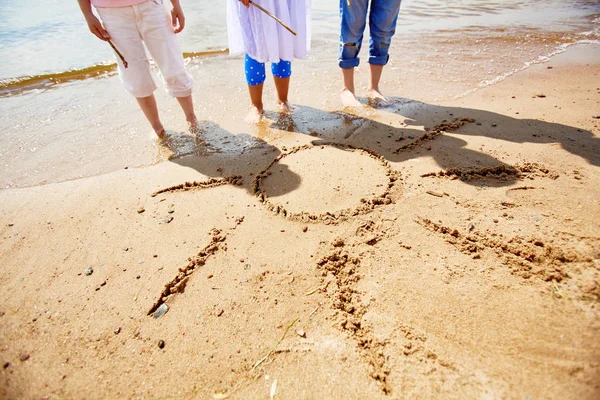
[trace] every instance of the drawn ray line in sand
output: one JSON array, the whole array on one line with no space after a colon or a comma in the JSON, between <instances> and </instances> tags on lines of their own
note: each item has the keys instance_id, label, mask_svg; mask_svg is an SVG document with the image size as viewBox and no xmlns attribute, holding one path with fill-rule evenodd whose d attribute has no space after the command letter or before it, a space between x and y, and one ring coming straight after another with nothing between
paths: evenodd
<instances>
[{"instance_id":1,"label":"drawn ray line in sand","mask_svg":"<svg viewBox=\"0 0 600 400\"><path fill-rule=\"evenodd\" d=\"M349 253L344 249L345 243L342 239L337 239L329 244L325 252L329 254L317 261L317 269L323 278L319 287L305 294L307 296L320 292L333 299L330 307L337 312L341 312L342 316L339 321L339 327L351 337L357 344L363 357L371 369L370 376L380 383L382 390L388 395L391 391L388 382L388 376L391 370L387 366L387 358L384 352L387 342L376 339L366 323L359 321L368 309L361 302L358 291L353 288L354 284L361 278L357 272L361 261L357 258L350 257ZM304 318L298 317L288 324L281 337L274 347L248 370L248 375L228 391L216 393L213 398L228 398L232 396L243 386L254 380L258 377L256 369L266 361L273 358L277 354L288 353L293 350L289 348L278 349L278 347L294 324ZM374 245L379 240L392 235L382 224L377 224L371 219L359 226L351 237L355 236L358 240L355 245L363 244ZM306 319L310 320L322 306L320 301L317 306ZM330 286L334 287L332 293L326 292ZM260 374L266 374L263 370Z\"/></svg>"},{"instance_id":2,"label":"drawn ray line in sand","mask_svg":"<svg viewBox=\"0 0 600 400\"><path fill-rule=\"evenodd\" d=\"M226 241L228 233L218 229L214 228L210 232L211 236L211 240L209 244L202 249L197 255L188 258L188 263L184 268L179 268L179 272L174 278L165 285L158 299L149 310L147 315L151 315L163 304L171 297L178 293L183 293L191 275L206 263L206 262L211 255L215 255L218 251L227 249ZM244 221L244 217L240 217L235 220L236 225L228 230L234 230Z\"/></svg>"},{"instance_id":3,"label":"drawn ray line in sand","mask_svg":"<svg viewBox=\"0 0 600 400\"><path fill-rule=\"evenodd\" d=\"M178 293L183 293L191 275L197 270L204 265L209 257L222 249L226 247L226 243L227 233L224 233L220 230L214 228L211 232L212 237L210 243L201 250L196 256L188 258L189 263L184 267L179 269L179 271L176 277L166 284L158 299L153 305L148 312L147 315L151 315L172 296Z\"/></svg>"},{"instance_id":4,"label":"drawn ray line in sand","mask_svg":"<svg viewBox=\"0 0 600 400\"><path fill-rule=\"evenodd\" d=\"M152 194L151 197L155 197L160 194L167 193L196 190L203 189L207 189L229 184L239 186L243 185L243 180L241 176L230 176L222 178L212 178L206 181L200 182L195 181L193 182L188 182L163 189L157 191Z\"/></svg>"},{"instance_id":5,"label":"drawn ray line in sand","mask_svg":"<svg viewBox=\"0 0 600 400\"><path fill-rule=\"evenodd\" d=\"M275 159L262 171L256 175L252 186L255 194L261 203L265 205L269 211L293 221L323 223L330 225L334 225L346 220L350 217L369 213L374 209L379 206L391 204L395 201L399 191L397 183L400 179L400 172L393 169L385 158L373 151L333 142L325 142L318 145L307 145L296 147L280 155ZM305 212L289 212L284 206L276 204L269 199L268 195L261 186L262 181L266 178L271 175L271 168L280 161L286 157L299 152L311 149L324 149L328 147L333 147L342 150L355 152L359 154L367 156L376 161L384 167L388 182L387 187L383 193L369 198L361 198L361 204L354 208L347 208L339 211L316 214Z\"/></svg>"},{"instance_id":6,"label":"drawn ray line in sand","mask_svg":"<svg viewBox=\"0 0 600 400\"><path fill-rule=\"evenodd\" d=\"M319 290L331 299L330 307L336 312L338 327L350 337L356 344L362 357L370 369L370 377L378 382L383 394L391 395L391 388L389 377L391 373L390 357L410 357L419 361L411 367L429 369L429 373L437 369L432 365L438 365L453 371L459 371L455 365L440 358L436 352L426 345L427 334L401 322L389 338L378 338L374 332L374 328L363 319L368 310L368 305L361 301L361 293L355 288L362 277L360 272L361 262L359 258L352 255L349 249L355 249L362 245L374 246L381 240L394 236L386 227L384 221L366 220L355 231L344 239L338 238L327 245L326 254L317 261L317 269L322 277L321 285ZM386 354L386 349L394 340L402 350L402 354Z\"/></svg>"},{"instance_id":7,"label":"drawn ray line in sand","mask_svg":"<svg viewBox=\"0 0 600 400\"><path fill-rule=\"evenodd\" d=\"M535 238L512 237L508 238L503 235L487 231L483 233L478 231L461 233L457 230L432 221L428 219L419 217L415 222L428 230L444 237L445 241L456 247L459 251L476 259L481 258L482 251L488 249L494 252L510 270L511 274L520 276L525 279L535 276L547 282L561 282L571 277L569 265L585 263L594 269L593 254L587 255L569 246L567 242L558 243L551 239L542 240ZM599 240L588 246L591 254L600 244Z\"/></svg>"},{"instance_id":8,"label":"drawn ray line in sand","mask_svg":"<svg viewBox=\"0 0 600 400\"><path fill-rule=\"evenodd\" d=\"M414 148L428 141L434 140L438 136L444 133L453 132L459 129L466 124L475 122L475 119L471 118L455 118L451 121L443 120L440 124L436 126L432 129L413 141L404 145L400 147L394 151L395 155L404 150L409 150Z\"/></svg>"},{"instance_id":9,"label":"drawn ray line in sand","mask_svg":"<svg viewBox=\"0 0 600 400\"><path fill-rule=\"evenodd\" d=\"M497 178L501 180L506 180L509 176L516 177L520 179L528 179L533 180L537 177L546 177L554 180L558 179L560 175L537 163L532 163L526 162L515 166L505 165L501 165L494 167L490 167L475 169L466 169L454 168L443 171L426 173L421 175L421 177L431 177L455 179L460 179L463 181L477 180L487 178Z\"/></svg>"},{"instance_id":10,"label":"drawn ray line in sand","mask_svg":"<svg viewBox=\"0 0 600 400\"><path fill-rule=\"evenodd\" d=\"M425 331L413 325L400 322L394 328L393 332L388 340L389 346L394 349L391 355L396 358L392 361L395 366L396 371L400 369L397 364L402 364L402 370L411 369L424 376L428 376L431 381L446 382L450 382L461 385L463 388L472 387L479 388L480 392L490 388L490 381L478 379L478 376L473 374L469 367L465 367L458 362L448 360L445 356L441 356L439 350L430 340L429 334ZM404 388L406 389L409 384L405 384Z\"/></svg>"},{"instance_id":11,"label":"drawn ray line in sand","mask_svg":"<svg viewBox=\"0 0 600 400\"><path fill-rule=\"evenodd\" d=\"M316 264L323 277L323 290L327 290L328 286L333 286L333 293L327 293L332 300L331 308L340 312L339 321L339 327L355 341L361 353L371 370L370 377L377 381L385 394L391 394L391 388L388 381L390 371L385 353L386 341L375 338L370 326L363 319L368 308L361 302L360 293L355 288L357 283L361 278L359 271L361 262L357 257L353 257L345 248L346 242L341 239L336 239L330 245L329 254L323 257ZM335 285L330 285L324 282L327 276L332 276Z\"/></svg>"},{"instance_id":12,"label":"drawn ray line in sand","mask_svg":"<svg viewBox=\"0 0 600 400\"><path fill-rule=\"evenodd\" d=\"M369 376L376 381L385 395L391 395L391 388L389 377L391 373L390 358L396 357L412 359L411 368L421 368L424 373L430 374L435 371L444 376L448 376L436 367L441 367L456 374L460 370L455 364L438 356L438 352L425 343L428 339L426 333L401 322L388 338L379 338L374 332L375 327L366 322L364 318L369 306L362 301L361 294L356 288L361 278L361 260L352 254L350 250L362 245L375 246L379 240L393 236L385 226L384 221L376 222L370 219L363 222L354 232L342 238L337 238L325 245L324 255L317 259L317 272L322 276L320 288L314 291L322 293L330 300L330 307L335 313L337 325L356 344L361 357L370 369ZM388 346L394 342L402 351L397 354L386 354Z\"/></svg>"},{"instance_id":13,"label":"drawn ray line in sand","mask_svg":"<svg viewBox=\"0 0 600 400\"><path fill-rule=\"evenodd\" d=\"M149 310L147 315L151 315L172 296L178 293L183 293L190 277L197 269L205 264L207 259L221 249L226 249L226 242L227 234L218 229L214 229L210 232L212 236L211 242L195 256L188 258L189 264L183 268L179 268L179 272L175 278L166 284L158 299ZM155 197L160 194L204 189L208 189L225 185L242 185L243 181L241 176L230 176L222 178L212 178L206 181L198 182L188 182L159 190L153 193L150 197ZM236 226L230 229L234 229L243 222L244 218L242 217L236 219Z\"/></svg>"}]
</instances>

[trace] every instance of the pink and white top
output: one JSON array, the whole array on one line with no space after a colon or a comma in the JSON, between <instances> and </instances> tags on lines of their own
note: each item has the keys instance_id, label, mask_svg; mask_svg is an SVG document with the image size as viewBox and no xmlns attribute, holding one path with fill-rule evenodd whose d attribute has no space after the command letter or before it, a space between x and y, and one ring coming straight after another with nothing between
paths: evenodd
<instances>
[{"instance_id":1,"label":"pink and white top","mask_svg":"<svg viewBox=\"0 0 600 400\"><path fill-rule=\"evenodd\" d=\"M130 6L142 3L148 0L91 0L91 4L96 7L104 7L108 8L125 7Z\"/></svg>"}]
</instances>

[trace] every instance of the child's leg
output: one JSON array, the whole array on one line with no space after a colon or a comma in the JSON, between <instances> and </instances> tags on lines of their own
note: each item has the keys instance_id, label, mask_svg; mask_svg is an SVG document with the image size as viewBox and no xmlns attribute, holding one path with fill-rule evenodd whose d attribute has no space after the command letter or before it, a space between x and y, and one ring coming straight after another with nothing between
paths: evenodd
<instances>
[{"instance_id":1,"label":"child's leg","mask_svg":"<svg viewBox=\"0 0 600 400\"><path fill-rule=\"evenodd\" d=\"M344 86L342 90L341 96L342 102L344 106L354 107L361 106L360 102L356 98L355 92L354 77L355 67L350 68L342 68L343 84Z\"/></svg>"},{"instance_id":2,"label":"child's leg","mask_svg":"<svg viewBox=\"0 0 600 400\"><path fill-rule=\"evenodd\" d=\"M138 20L140 28L140 34L149 51L160 70L170 95L177 99L190 126L197 125L197 121L191 96L193 84L191 76L186 69L179 41L176 36L166 10L160 2L148 1L133 6L137 11Z\"/></svg>"},{"instance_id":3,"label":"child's leg","mask_svg":"<svg viewBox=\"0 0 600 400\"><path fill-rule=\"evenodd\" d=\"M199 122L195 114L194 109L193 100L191 95L183 97L176 97L177 100L185 115L191 132L197 134L195 133L199 133L200 128L199 127Z\"/></svg>"},{"instance_id":4,"label":"child's leg","mask_svg":"<svg viewBox=\"0 0 600 400\"><path fill-rule=\"evenodd\" d=\"M248 122L258 122L264 110L262 98L264 82L266 78L265 64L252 59L249 55L245 55L245 74L246 82L248 85L249 93L253 108L247 118Z\"/></svg>"},{"instance_id":5,"label":"child's leg","mask_svg":"<svg viewBox=\"0 0 600 400\"><path fill-rule=\"evenodd\" d=\"M339 59L339 65L342 70L343 81L344 85L342 93L342 101L345 106L359 106L360 104L355 96L354 73L354 69L358 66L360 61L358 57L361 47L366 23L368 4L368 0L352 0L350 8L347 0L340 0L341 24Z\"/></svg>"},{"instance_id":6,"label":"child's leg","mask_svg":"<svg viewBox=\"0 0 600 400\"><path fill-rule=\"evenodd\" d=\"M382 100L386 100L379 90L379 84L383 69L389 60L389 49L393 35L395 34L397 20L401 3L401 0L372 0L370 14L370 32L371 36L370 41L369 55L370 73L371 76L369 90L369 97Z\"/></svg>"},{"instance_id":7,"label":"child's leg","mask_svg":"<svg viewBox=\"0 0 600 400\"><path fill-rule=\"evenodd\" d=\"M153 93L156 87L150 71L149 63L144 46L136 26L134 9L130 7L120 7L116 8L96 8L104 26L111 36L111 40L124 57L128 64L126 69L118 57L117 62L121 79L126 90L136 98L141 109L159 137L163 134L164 128L159 118L155 99Z\"/></svg>"},{"instance_id":8,"label":"child's leg","mask_svg":"<svg viewBox=\"0 0 600 400\"><path fill-rule=\"evenodd\" d=\"M140 97L136 98L139 105L147 119L150 123L155 132L160 139L163 139L164 135L164 128L161 122L159 117L157 103L153 94L146 97Z\"/></svg>"},{"instance_id":9,"label":"child's leg","mask_svg":"<svg viewBox=\"0 0 600 400\"><path fill-rule=\"evenodd\" d=\"M385 100L385 97L381 93L379 87L379 83L382 75L383 69L383 65L373 64L369 63L370 71L370 82L368 90L368 97L375 99Z\"/></svg>"},{"instance_id":10,"label":"child's leg","mask_svg":"<svg viewBox=\"0 0 600 400\"><path fill-rule=\"evenodd\" d=\"M278 99L278 103L284 112L290 112L291 110L288 103L288 98L290 79L292 73L291 62L283 60L278 63L272 63L272 75L273 73Z\"/></svg>"},{"instance_id":11,"label":"child's leg","mask_svg":"<svg viewBox=\"0 0 600 400\"><path fill-rule=\"evenodd\" d=\"M258 112L262 114L264 108L262 100L263 88L264 84L263 83L256 85L248 85L249 93L252 105Z\"/></svg>"},{"instance_id":12,"label":"child's leg","mask_svg":"<svg viewBox=\"0 0 600 400\"><path fill-rule=\"evenodd\" d=\"M193 100L191 94L183 97L176 97L177 100L185 114L186 120L190 125L197 124L197 118L194 111Z\"/></svg>"}]
</instances>

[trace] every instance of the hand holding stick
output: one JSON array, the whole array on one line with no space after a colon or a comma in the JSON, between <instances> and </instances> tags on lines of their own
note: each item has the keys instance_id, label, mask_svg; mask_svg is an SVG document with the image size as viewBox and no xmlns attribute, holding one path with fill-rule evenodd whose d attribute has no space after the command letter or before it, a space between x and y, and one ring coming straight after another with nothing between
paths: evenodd
<instances>
[{"instance_id":1,"label":"hand holding stick","mask_svg":"<svg viewBox=\"0 0 600 400\"><path fill-rule=\"evenodd\" d=\"M290 28L286 25L278 18L270 12L265 9L251 0L248 2L275 20L290 32L295 36L298 34Z\"/></svg>"},{"instance_id":2,"label":"hand holding stick","mask_svg":"<svg viewBox=\"0 0 600 400\"><path fill-rule=\"evenodd\" d=\"M124 66L124 68L128 68L128 64L124 57L118 50L110 40L107 40L109 44L119 57L121 60Z\"/></svg>"}]
</instances>

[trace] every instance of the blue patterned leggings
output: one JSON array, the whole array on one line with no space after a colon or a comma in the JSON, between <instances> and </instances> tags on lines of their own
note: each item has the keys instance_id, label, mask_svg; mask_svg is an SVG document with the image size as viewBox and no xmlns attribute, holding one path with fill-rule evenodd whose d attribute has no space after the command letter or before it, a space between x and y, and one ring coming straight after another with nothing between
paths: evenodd
<instances>
[{"instance_id":1,"label":"blue patterned leggings","mask_svg":"<svg viewBox=\"0 0 600 400\"><path fill-rule=\"evenodd\" d=\"M245 55L245 71L246 81L248 85L255 86L264 83L266 76L265 64L252 59L249 55ZM282 78L289 78L292 73L291 62L282 60L278 63L272 63L271 66L272 73L275 77Z\"/></svg>"}]
</instances>

